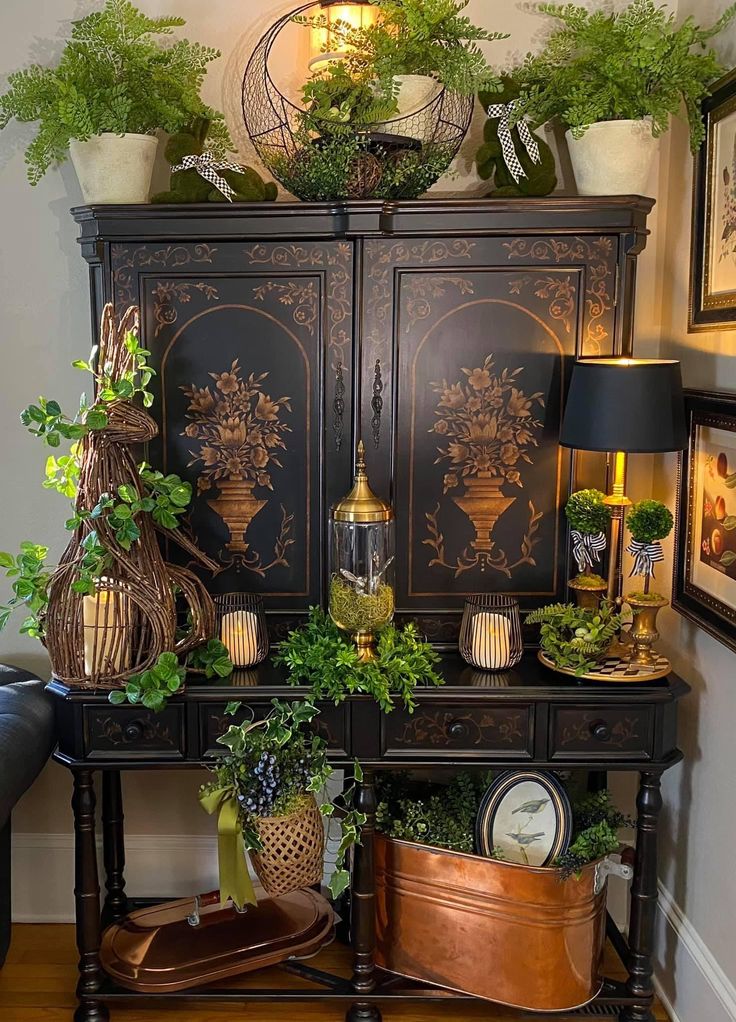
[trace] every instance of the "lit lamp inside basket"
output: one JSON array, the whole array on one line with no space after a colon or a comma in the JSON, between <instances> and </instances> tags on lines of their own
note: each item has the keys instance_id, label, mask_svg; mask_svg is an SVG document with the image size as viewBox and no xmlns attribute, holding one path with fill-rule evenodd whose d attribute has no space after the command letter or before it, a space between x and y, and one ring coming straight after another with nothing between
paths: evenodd
<instances>
[{"instance_id":1,"label":"lit lamp inside basket","mask_svg":"<svg viewBox=\"0 0 736 1022\"><path fill-rule=\"evenodd\" d=\"M262 601L260 597L250 594L239 594L235 593L216 597L215 601L217 612L220 639L228 651L229 656L235 668L245 668L255 666L267 656L269 646Z\"/></svg>"},{"instance_id":2,"label":"lit lamp inside basket","mask_svg":"<svg viewBox=\"0 0 736 1022\"><path fill-rule=\"evenodd\" d=\"M314 55L309 63L310 70L319 70L321 66L332 60L341 59L348 50L335 35L334 28L338 22L355 29L368 28L376 23L378 16L378 8L368 0L346 4L326 1L321 4L325 21L323 26L312 30L311 50Z\"/></svg>"},{"instance_id":3,"label":"lit lamp inside basket","mask_svg":"<svg viewBox=\"0 0 736 1022\"><path fill-rule=\"evenodd\" d=\"M130 636L131 620L129 600L124 593L101 588L95 595L83 597L84 672L87 677L112 676L125 671L130 666Z\"/></svg>"},{"instance_id":4,"label":"lit lamp inside basket","mask_svg":"<svg viewBox=\"0 0 736 1022\"><path fill-rule=\"evenodd\" d=\"M466 599L460 635L460 652L465 660L478 669L488 671L502 671L516 665L521 658L523 649L518 601L496 594L484 594Z\"/></svg>"}]
</instances>

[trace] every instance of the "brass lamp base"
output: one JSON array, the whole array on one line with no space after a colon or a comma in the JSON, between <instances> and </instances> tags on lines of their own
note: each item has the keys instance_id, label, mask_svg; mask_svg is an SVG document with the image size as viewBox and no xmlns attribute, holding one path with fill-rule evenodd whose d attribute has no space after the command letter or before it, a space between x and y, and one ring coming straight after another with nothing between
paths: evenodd
<instances>
[{"instance_id":1,"label":"brass lamp base","mask_svg":"<svg viewBox=\"0 0 736 1022\"><path fill-rule=\"evenodd\" d=\"M375 635L371 632L359 632L354 635L354 639L358 655L359 662L367 662L376 659L375 646Z\"/></svg>"}]
</instances>

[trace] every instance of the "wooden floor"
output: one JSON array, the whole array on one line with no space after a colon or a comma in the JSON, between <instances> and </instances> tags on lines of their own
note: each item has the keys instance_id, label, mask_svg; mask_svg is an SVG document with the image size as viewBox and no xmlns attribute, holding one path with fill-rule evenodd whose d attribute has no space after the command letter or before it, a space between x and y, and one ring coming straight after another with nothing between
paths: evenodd
<instances>
[{"instance_id":1,"label":"wooden floor","mask_svg":"<svg viewBox=\"0 0 736 1022\"><path fill-rule=\"evenodd\" d=\"M75 1002L74 990L77 978L74 927L65 925L16 925L7 962L0 972L0 1021L5 1022L70 1022ZM247 1022L343 1022L345 1009L306 1004L254 1005L215 1005L203 1008L195 1006L148 1009L140 1007L119 1006L112 1010L112 1022L181 1022L225 1022L229 1017ZM386 1005L383 1011L385 1022L440 1022L484 1022L509 1021L521 1017L517 1013L483 1004L459 1004L455 1010L447 1002L436 1006L417 1005L397 1006ZM349 965L348 952L342 947L335 946L313 963L342 973ZM607 974L614 978L622 977L621 965L611 951L607 965ZM658 1004L655 1015L658 1022L667 1022L668 1017ZM266 985L265 974L260 974L259 985ZM560 1022L564 1022L565 1016L558 1016Z\"/></svg>"}]
</instances>

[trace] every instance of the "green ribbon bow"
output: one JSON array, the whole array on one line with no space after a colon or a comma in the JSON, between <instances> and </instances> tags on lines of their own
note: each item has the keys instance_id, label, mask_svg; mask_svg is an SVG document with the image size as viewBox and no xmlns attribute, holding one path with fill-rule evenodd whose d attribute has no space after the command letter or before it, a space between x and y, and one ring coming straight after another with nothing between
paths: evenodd
<instances>
[{"instance_id":1,"label":"green ribbon bow","mask_svg":"<svg viewBox=\"0 0 736 1022\"><path fill-rule=\"evenodd\" d=\"M211 816L219 810L218 825L218 853L220 898L223 905L229 897L240 910L247 904L258 904L254 888L247 866L245 844L236 793L230 786L222 788L205 788L200 792L199 801L205 811Z\"/></svg>"}]
</instances>

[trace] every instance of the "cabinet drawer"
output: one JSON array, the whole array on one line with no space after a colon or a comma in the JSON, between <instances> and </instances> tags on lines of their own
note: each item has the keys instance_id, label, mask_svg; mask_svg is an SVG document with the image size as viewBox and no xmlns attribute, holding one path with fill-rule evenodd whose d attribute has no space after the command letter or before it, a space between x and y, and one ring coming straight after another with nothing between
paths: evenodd
<instances>
[{"instance_id":1,"label":"cabinet drawer","mask_svg":"<svg viewBox=\"0 0 736 1022\"><path fill-rule=\"evenodd\" d=\"M210 757L225 751L225 747L217 742L232 724L240 724L245 718L262 719L272 708L271 701L259 703L249 702L244 704L234 717L225 713L227 703L199 704L200 746L202 757ZM346 757L350 755L349 728L347 710L347 703L337 707L332 703L318 704L320 713L315 722L319 734L325 739L330 753Z\"/></svg>"},{"instance_id":2,"label":"cabinet drawer","mask_svg":"<svg viewBox=\"0 0 736 1022\"><path fill-rule=\"evenodd\" d=\"M155 758L183 759L185 752L184 706L180 704L171 704L158 714L136 706L104 707L85 706L83 711L84 727L84 751L87 759L113 759L123 756L127 759L142 758L155 754Z\"/></svg>"},{"instance_id":3,"label":"cabinet drawer","mask_svg":"<svg viewBox=\"0 0 736 1022\"><path fill-rule=\"evenodd\" d=\"M475 757L485 755L532 758L532 707L523 705L494 708L471 707L457 704L416 709L413 715L396 710L382 720L382 754L411 757L423 751L438 755Z\"/></svg>"},{"instance_id":4,"label":"cabinet drawer","mask_svg":"<svg viewBox=\"0 0 736 1022\"><path fill-rule=\"evenodd\" d=\"M654 708L646 705L622 707L617 705L592 704L588 706L552 706L550 717L550 759L624 759L653 758Z\"/></svg>"}]
</instances>

